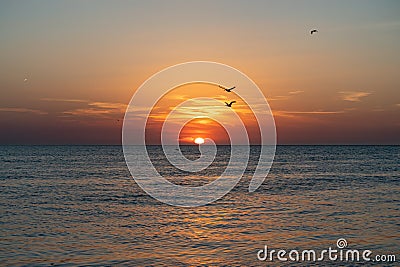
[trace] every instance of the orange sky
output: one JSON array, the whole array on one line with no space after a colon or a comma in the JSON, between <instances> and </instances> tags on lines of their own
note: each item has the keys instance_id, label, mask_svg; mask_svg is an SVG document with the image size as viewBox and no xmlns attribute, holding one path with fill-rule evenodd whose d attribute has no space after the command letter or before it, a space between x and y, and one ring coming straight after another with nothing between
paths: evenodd
<instances>
[{"instance_id":1,"label":"orange sky","mask_svg":"<svg viewBox=\"0 0 400 267\"><path fill-rule=\"evenodd\" d=\"M152 111L147 122L146 133L146 142L153 144L159 144L161 139L161 128L168 114L180 104L184 101L196 98L205 97L210 97L216 99L224 106L225 102L236 101L231 108L237 113L244 124L248 133L250 143L260 143L260 133L256 119L251 110L243 100L233 91L230 93L225 93L222 89L215 85L203 83L193 83L177 87L162 97ZM227 124L232 124L233 120L229 116L229 112L221 113L215 110L217 121L209 118L205 118L202 111L206 109L209 111L215 109L215 103L210 104L208 100L197 100L191 107L184 110L178 116L182 118L192 119L181 129L179 141L183 144L193 144L196 137L213 139L216 144L230 144L229 135L222 125Z\"/></svg>"},{"instance_id":2,"label":"orange sky","mask_svg":"<svg viewBox=\"0 0 400 267\"><path fill-rule=\"evenodd\" d=\"M0 5L0 34L2 38L0 53L0 144L120 144L122 120L126 107L137 88L150 76L167 67L187 61L206 60L227 64L243 72L257 84L268 100L275 118L278 144L400 144L400 81L398 73L400 66L400 22L399 17L400 5L398 1L260 1L249 3L245 1L123 1L104 2L44 1L38 2L3 1ZM319 33L311 36L308 31L318 27Z\"/></svg>"}]
</instances>

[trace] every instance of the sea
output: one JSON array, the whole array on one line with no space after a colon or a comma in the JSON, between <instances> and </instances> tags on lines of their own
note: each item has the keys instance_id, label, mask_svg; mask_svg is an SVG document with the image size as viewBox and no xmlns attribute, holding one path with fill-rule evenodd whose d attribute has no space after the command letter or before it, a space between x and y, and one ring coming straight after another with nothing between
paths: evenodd
<instances>
[{"instance_id":1,"label":"sea","mask_svg":"<svg viewBox=\"0 0 400 267\"><path fill-rule=\"evenodd\" d=\"M323 145L277 146L275 158L269 174L262 185L253 193L248 192L248 185L258 161L260 146L252 146L247 168L238 184L228 194L216 201L201 207L174 207L154 199L138 186L128 170L121 146L82 145L78 146L0 146L0 266L366 266L400 266L400 146ZM149 146L148 151L157 170L171 182L185 186L199 186L217 179L229 162L231 146L219 146L215 163L200 173L182 173L169 163L160 146ZM320 259L302 258L304 251L314 250L318 258L322 251L336 250L331 259L326 255ZM348 250L357 250L361 254L369 250L367 259L354 260L342 258ZM183 154L189 159L195 159L199 156L198 146L182 146ZM266 257L273 250L272 258Z\"/></svg>"}]
</instances>

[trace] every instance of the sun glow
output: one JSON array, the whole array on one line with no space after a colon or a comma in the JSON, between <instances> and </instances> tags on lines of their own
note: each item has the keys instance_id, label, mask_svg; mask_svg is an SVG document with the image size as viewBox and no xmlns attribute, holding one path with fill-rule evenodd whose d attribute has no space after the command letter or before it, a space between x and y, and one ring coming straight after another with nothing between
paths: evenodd
<instances>
[{"instance_id":1,"label":"sun glow","mask_svg":"<svg viewBox=\"0 0 400 267\"><path fill-rule=\"evenodd\" d=\"M194 142L199 145L204 143L205 141L203 138L199 137L195 139Z\"/></svg>"}]
</instances>

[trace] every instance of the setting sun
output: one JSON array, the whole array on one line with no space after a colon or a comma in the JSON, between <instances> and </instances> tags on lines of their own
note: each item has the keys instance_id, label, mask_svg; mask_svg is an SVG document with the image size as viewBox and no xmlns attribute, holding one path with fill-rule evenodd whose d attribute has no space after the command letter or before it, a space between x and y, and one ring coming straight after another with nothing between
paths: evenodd
<instances>
[{"instance_id":1,"label":"setting sun","mask_svg":"<svg viewBox=\"0 0 400 267\"><path fill-rule=\"evenodd\" d=\"M199 137L195 139L194 142L199 145L204 143L205 141L203 138Z\"/></svg>"}]
</instances>

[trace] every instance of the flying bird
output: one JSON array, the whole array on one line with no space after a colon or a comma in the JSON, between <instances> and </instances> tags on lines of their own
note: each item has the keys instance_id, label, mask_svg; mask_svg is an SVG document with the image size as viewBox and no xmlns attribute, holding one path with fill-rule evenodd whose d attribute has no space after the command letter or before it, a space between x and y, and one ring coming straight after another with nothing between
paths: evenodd
<instances>
[{"instance_id":1,"label":"flying bird","mask_svg":"<svg viewBox=\"0 0 400 267\"><path fill-rule=\"evenodd\" d=\"M226 102L225 103L226 106L231 107L232 107L232 104L237 102L235 101L231 101L230 103Z\"/></svg>"},{"instance_id":2,"label":"flying bird","mask_svg":"<svg viewBox=\"0 0 400 267\"><path fill-rule=\"evenodd\" d=\"M236 86L234 86L230 88L226 88L222 86L219 85L219 87L226 91L227 92L231 92L234 88L235 90Z\"/></svg>"},{"instance_id":3,"label":"flying bird","mask_svg":"<svg viewBox=\"0 0 400 267\"><path fill-rule=\"evenodd\" d=\"M310 33L311 35L318 32L318 30L316 29L314 29L310 31Z\"/></svg>"}]
</instances>

